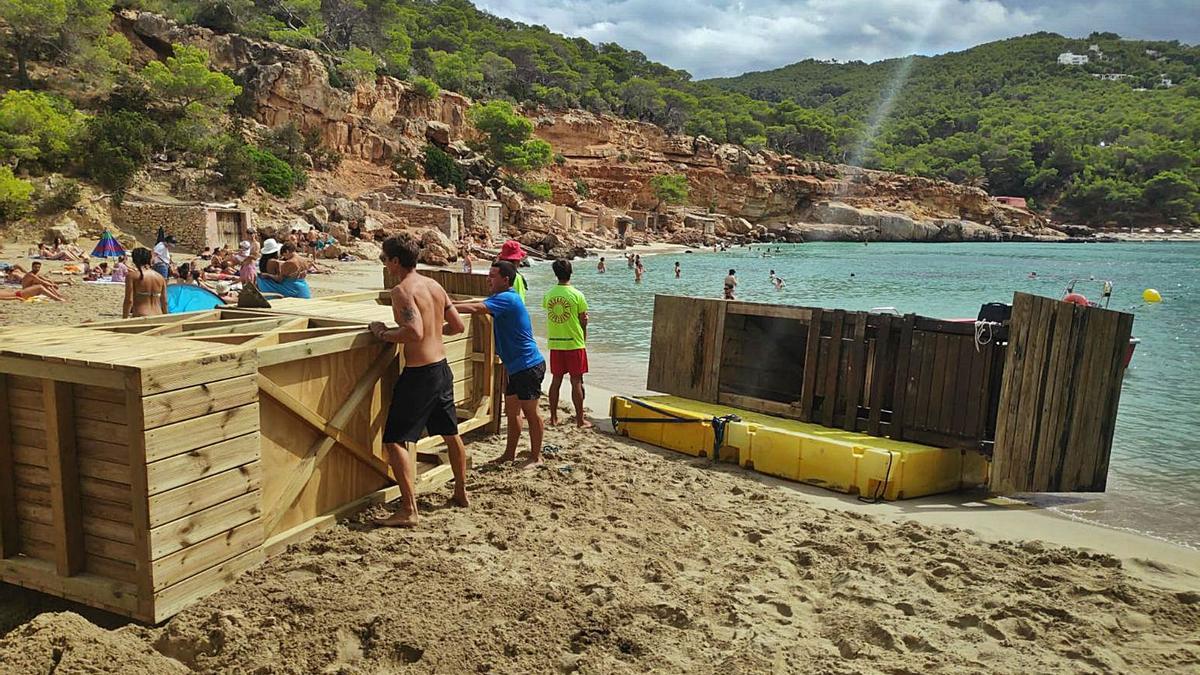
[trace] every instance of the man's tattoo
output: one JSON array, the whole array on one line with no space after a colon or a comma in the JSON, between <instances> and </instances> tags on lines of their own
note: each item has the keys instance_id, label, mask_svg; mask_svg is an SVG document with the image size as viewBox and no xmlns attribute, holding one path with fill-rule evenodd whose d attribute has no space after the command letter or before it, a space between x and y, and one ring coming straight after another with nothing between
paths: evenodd
<instances>
[{"instance_id":1,"label":"man's tattoo","mask_svg":"<svg viewBox=\"0 0 1200 675\"><path fill-rule=\"evenodd\" d=\"M412 307L406 307L401 310L401 314L405 321L409 323L413 322L415 319L415 313Z\"/></svg>"}]
</instances>

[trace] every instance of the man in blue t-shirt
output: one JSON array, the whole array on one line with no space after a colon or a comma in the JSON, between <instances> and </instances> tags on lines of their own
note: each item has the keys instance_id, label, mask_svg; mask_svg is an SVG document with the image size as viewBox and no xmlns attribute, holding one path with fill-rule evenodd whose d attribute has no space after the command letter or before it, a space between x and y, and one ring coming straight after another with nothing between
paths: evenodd
<instances>
[{"instance_id":1,"label":"man in blue t-shirt","mask_svg":"<svg viewBox=\"0 0 1200 675\"><path fill-rule=\"evenodd\" d=\"M522 428L522 413L529 422L531 449L529 458L523 467L532 467L540 464L544 427L538 408L542 384L546 371L546 364L536 345L529 315L524 302L512 287L518 271L511 262L501 260L492 263L488 277L492 294L482 302L454 302L457 311L492 316L496 348L505 367L508 379L505 391L505 403L507 419L507 442L505 452L496 462L510 462L516 459L516 449Z\"/></svg>"}]
</instances>

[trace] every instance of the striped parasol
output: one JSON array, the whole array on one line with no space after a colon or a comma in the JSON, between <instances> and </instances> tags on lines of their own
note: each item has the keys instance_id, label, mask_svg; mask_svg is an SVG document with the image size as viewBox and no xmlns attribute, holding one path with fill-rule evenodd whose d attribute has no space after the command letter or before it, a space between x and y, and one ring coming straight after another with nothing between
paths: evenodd
<instances>
[{"instance_id":1,"label":"striped parasol","mask_svg":"<svg viewBox=\"0 0 1200 675\"><path fill-rule=\"evenodd\" d=\"M101 238L94 249L91 253L91 257L102 258L115 257L125 255L126 251L107 229L105 230Z\"/></svg>"}]
</instances>

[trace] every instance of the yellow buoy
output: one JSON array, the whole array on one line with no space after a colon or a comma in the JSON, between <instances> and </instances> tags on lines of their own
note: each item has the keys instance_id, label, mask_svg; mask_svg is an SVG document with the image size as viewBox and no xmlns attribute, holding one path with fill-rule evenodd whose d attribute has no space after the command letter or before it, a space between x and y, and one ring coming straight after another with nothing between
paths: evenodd
<instances>
[{"instance_id":1,"label":"yellow buoy","mask_svg":"<svg viewBox=\"0 0 1200 675\"><path fill-rule=\"evenodd\" d=\"M1144 302L1154 304L1162 301L1162 296L1156 289L1148 288L1143 291L1142 296Z\"/></svg>"}]
</instances>

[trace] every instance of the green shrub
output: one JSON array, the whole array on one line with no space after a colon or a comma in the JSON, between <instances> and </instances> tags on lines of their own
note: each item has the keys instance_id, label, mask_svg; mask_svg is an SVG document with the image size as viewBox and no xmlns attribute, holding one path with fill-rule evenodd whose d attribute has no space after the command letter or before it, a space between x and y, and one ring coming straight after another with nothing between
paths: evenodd
<instances>
[{"instance_id":1,"label":"green shrub","mask_svg":"<svg viewBox=\"0 0 1200 675\"><path fill-rule=\"evenodd\" d=\"M465 177L462 169L450 155L433 145L426 145L424 151L424 170L427 177L443 187L453 186L457 190L463 193L466 189Z\"/></svg>"},{"instance_id":2,"label":"green shrub","mask_svg":"<svg viewBox=\"0 0 1200 675\"><path fill-rule=\"evenodd\" d=\"M220 184L229 189L233 194L240 196L246 193L255 183L257 176L257 163L249 145L244 142L240 137L225 137L217 157L216 169L221 175Z\"/></svg>"},{"instance_id":3,"label":"green shrub","mask_svg":"<svg viewBox=\"0 0 1200 675\"><path fill-rule=\"evenodd\" d=\"M566 165L566 159L564 155L560 153L555 153L553 156L553 160L556 165L561 166Z\"/></svg>"},{"instance_id":4,"label":"green shrub","mask_svg":"<svg viewBox=\"0 0 1200 675\"><path fill-rule=\"evenodd\" d=\"M425 98L431 99L437 96L440 92L440 88L437 83L430 79L423 77L417 77L413 79L412 83L416 92Z\"/></svg>"},{"instance_id":5,"label":"green shrub","mask_svg":"<svg viewBox=\"0 0 1200 675\"><path fill-rule=\"evenodd\" d=\"M544 181L529 181L517 178L512 180L513 188L533 199L544 201L550 201L553 196L553 191L550 184Z\"/></svg>"},{"instance_id":6,"label":"green shrub","mask_svg":"<svg viewBox=\"0 0 1200 675\"><path fill-rule=\"evenodd\" d=\"M584 198L588 198L590 195L590 190L586 182L580 178L574 178L574 188L577 195Z\"/></svg>"},{"instance_id":7,"label":"green shrub","mask_svg":"<svg viewBox=\"0 0 1200 675\"><path fill-rule=\"evenodd\" d=\"M78 181L71 179L61 179L58 184L47 193L39 196L37 210L43 214L53 214L62 212L72 208L78 203L81 196L81 189Z\"/></svg>"},{"instance_id":8,"label":"green shrub","mask_svg":"<svg viewBox=\"0 0 1200 675\"><path fill-rule=\"evenodd\" d=\"M0 166L0 222L12 222L25 216L31 211L32 197L34 190L33 185L14 176L12 169L6 166Z\"/></svg>"},{"instance_id":9,"label":"green shrub","mask_svg":"<svg viewBox=\"0 0 1200 675\"><path fill-rule=\"evenodd\" d=\"M254 163L255 171L255 182L267 192L278 197L285 198L291 195L293 189L299 184L297 176L289 164L269 151L249 146L247 150Z\"/></svg>"},{"instance_id":10,"label":"green shrub","mask_svg":"<svg viewBox=\"0 0 1200 675\"><path fill-rule=\"evenodd\" d=\"M405 156L398 156L393 163L393 168L402 179L411 180L417 179L420 175L420 169L416 162L411 157Z\"/></svg>"},{"instance_id":11,"label":"green shrub","mask_svg":"<svg viewBox=\"0 0 1200 675\"><path fill-rule=\"evenodd\" d=\"M25 90L9 90L0 100L0 160L25 172L38 172L57 169L66 161L71 143L79 131L82 118L68 101L43 93Z\"/></svg>"},{"instance_id":12,"label":"green shrub","mask_svg":"<svg viewBox=\"0 0 1200 675\"><path fill-rule=\"evenodd\" d=\"M81 166L86 174L107 189L116 193L118 199L129 186L137 170L150 159L155 149L162 143L164 135L161 127L141 113L125 110L104 113L88 120L79 140L77 152Z\"/></svg>"},{"instance_id":13,"label":"green shrub","mask_svg":"<svg viewBox=\"0 0 1200 675\"><path fill-rule=\"evenodd\" d=\"M671 204L682 204L688 200L689 192L689 183L687 177L681 174L661 174L651 178L650 184L655 196L659 201L660 205L664 203Z\"/></svg>"}]
</instances>

